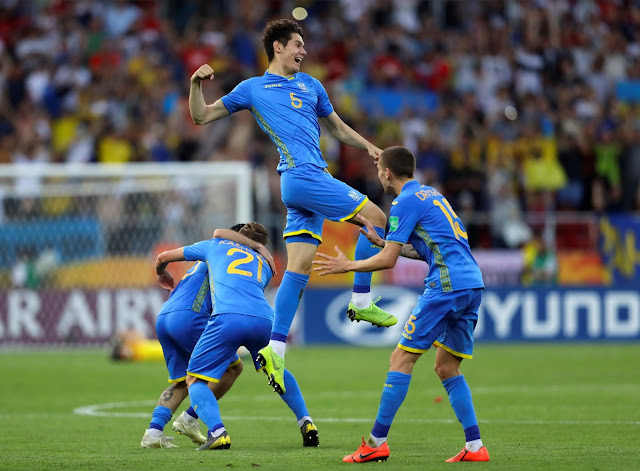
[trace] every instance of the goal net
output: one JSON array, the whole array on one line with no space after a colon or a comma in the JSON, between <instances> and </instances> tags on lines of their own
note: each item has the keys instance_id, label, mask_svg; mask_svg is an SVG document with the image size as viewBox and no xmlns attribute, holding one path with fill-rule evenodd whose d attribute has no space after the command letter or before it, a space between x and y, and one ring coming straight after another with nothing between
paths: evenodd
<instances>
[{"instance_id":1,"label":"goal net","mask_svg":"<svg viewBox=\"0 0 640 471\"><path fill-rule=\"evenodd\" d=\"M65 165L25 164L0 166L0 346L59 345L99 345L107 343L116 332L133 330L153 338L155 316L168 295L155 284L154 260L158 252L210 238L213 230L253 219L251 166L243 162L218 162L214 163L187 163L107 165ZM169 267L178 280L191 264L185 262Z\"/></svg>"}]
</instances>

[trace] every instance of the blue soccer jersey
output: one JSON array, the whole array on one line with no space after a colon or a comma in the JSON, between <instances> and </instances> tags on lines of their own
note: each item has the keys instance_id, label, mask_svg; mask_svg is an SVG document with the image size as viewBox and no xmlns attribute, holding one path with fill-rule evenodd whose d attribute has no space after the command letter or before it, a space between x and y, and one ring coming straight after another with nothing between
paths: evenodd
<instances>
[{"instance_id":1,"label":"blue soccer jersey","mask_svg":"<svg viewBox=\"0 0 640 471\"><path fill-rule=\"evenodd\" d=\"M289 78L267 72L263 76L250 78L240 83L228 94L220 98L230 114L245 109L250 109L259 125L270 137L279 150L280 158L277 169L280 174L287 169L309 163L322 168L328 167L321 154L319 143L320 131L318 119L330 115L333 111L333 107L323 86L318 80L305 73L297 73Z\"/></svg>"},{"instance_id":2,"label":"blue soccer jersey","mask_svg":"<svg viewBox=\"0 0 640 471\"><path fill-rule=\"evenodd\" d=\"M273 321L274 313L264 295L264 290L270 281L272 276L270 267L263 257L253 250L241 244L222 239L213 239L204 241L183 248L186 260L198 260L205 261L208 267L210 288L213 301L213 316L225 313L236 313L265 318Z\"/></svg>"},{"instance_id":3,"label":"blue soccer jersey","mask_svg":"<svg viewBox=\"0 0 640 471\"><path fill-rule=\"evenodd\" d=\"M210 295L210 289L206 263L199 262L193 265L186 273L172 292L169 298L163 305L161 313L171 312L181 310L191 310L208 317L212 309L212 303Z\"/></svg>"},{"instance_id":4,"label":"blue soccer jersey","mask_svg":"<svg viewBox=\"0 0 640 471\"><path fill-rule=\"evenodd\" d=\"M465 228L445 197L431 186L421 185L415 179L405 184L401 192L392 203L389 220L389 231L386 237L387 241L399 243L411 243L416 250L429 264L429 271L424 281L428 290L447 292L484 287L481 272L471 253Z\"/></svg>"}]
</instances>

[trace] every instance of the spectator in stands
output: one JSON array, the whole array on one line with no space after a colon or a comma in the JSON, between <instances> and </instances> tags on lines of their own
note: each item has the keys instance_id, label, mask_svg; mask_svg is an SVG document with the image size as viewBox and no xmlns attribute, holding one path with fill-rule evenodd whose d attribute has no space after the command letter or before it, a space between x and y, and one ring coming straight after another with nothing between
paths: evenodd
<instances>
[{"instance_id":1,"label":"spectator in stands","mask_svg":"<svg viewBox=\"0 0 640 471\"><path fill-rule=\"evenodd\" d=\"M479 187L471 188L475 211L494 208L485 201L497 154L509 170L507 187L527 189L528 203L524 208L517 193L511 202L519 210L605 210L633 208L638 185L639 138L624 127L637 118L640 38L636 30L637 6L632 2L595 2L591 0L528 2L445 2L446 9L424 0L379 2L347 0L328 2L310 0L305 28L308 42L316 44L321 60L309 65L323 81L333 101L352 127L369 130L370 140L391 146L414 141L418 166L429 183L437 180L449 198L460 192L461 167L470 167L483 174ZM90 0L82 2L4 2L0 23L0 162L9 162L25 152L27 141L48 149L48 162L109 162L217 160L230 157L252 159L267 146L255 126L245 126L240 115L205 133L190 123L183 80L193 72L192 66L210 60L226 79L212 95L219 96L246 77L262 73L266 66L259 40L263 23L273 17L288 14L286 2L269 2L247 9L237 2L168 2ZM363 191L377 186L376 176L360 172L361 156L342 146L324 150L333 175ZM414 102L409 116L400 105L393 115L371 91L370 85L385 86L399 93L433 93L433 106ZM283 215L276 186L268 194L268 218L278 224ZM514 119L504 117L508 105L518 111ZM623 81L631 87L623 94L618 85Z\"/></svg>"}]
</instances>

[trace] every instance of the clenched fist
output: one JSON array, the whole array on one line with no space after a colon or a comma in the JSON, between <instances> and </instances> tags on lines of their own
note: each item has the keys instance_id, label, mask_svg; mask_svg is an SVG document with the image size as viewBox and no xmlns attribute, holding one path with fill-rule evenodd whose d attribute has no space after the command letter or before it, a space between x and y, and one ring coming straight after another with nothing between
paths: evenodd
<instances>
[{"instance_id":1,"label":"clenched fist","mask_svg":"<svg viewBox=\"0 0 640 471\"><path fill-rule=\"evenodd\" d=\"M191 77L191 82L195 83L199 83L203 80L208 79L213 80L214 76L214 71L209 64L204 64L197 69Z\"/></svg>"}]
</instances>

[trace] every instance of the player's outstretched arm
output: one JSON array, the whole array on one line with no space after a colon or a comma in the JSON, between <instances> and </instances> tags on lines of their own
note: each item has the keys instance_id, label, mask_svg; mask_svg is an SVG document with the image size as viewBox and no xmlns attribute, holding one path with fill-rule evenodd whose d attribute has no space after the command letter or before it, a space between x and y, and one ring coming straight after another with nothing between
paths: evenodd
<instances>
[{"instance_id":1,"label":"player's outstretched arm","mask_svg":"<svg viewBox=\"0 0 640 471\"><path fill-rule=\"evenodd\" d=\"M170 291L172 291L175 287L175 281L170 273L166 269L169 263L176 261L181 261L185 260L183 247L180 248L162 252L157 256L156 263L156 272L157 280L161 287Z\"/></svg>"},{"instance_id":2,"label":"player's outstretched arm","mask_svg":"<svg viewBox=\"0 0 640 471\"><path fill-rule=\"evenodd\" d=\"M228 111L221 100L218 100L211 105L207 105L204 98L202 90L202 80L213 80L214 76L214 70L207 64L203 64L191 77L191 83L189 97L189 109L193 122L198 125L206 124L229 115Z\"/></svg>"},{"instance_id":3,"label":"player's outstretched arm","mask_svg":"<svg viewBox=\"0 0 640 471\"><path fill-rule=\"evenodd\" d=\"M377 165L382 150L377 147L368 141L345 123L342 120L335 111L326 117L320 119L325 126L334 137L344 143L353 147L359 148L367 151Z\"/></svg>"},{"instance_id":4,"label":"player's outstretched arm","mask_svg":"<svg viewBox=\"0 0 640 471\"><path fill-rule=\"evenodd\" d=\"M321 276L332 274L346 273L350 271L361 272L369 272L381 270L394 267L403 245L392 243L386 244L382 251L368 259L353 261L348 259L344 253L336 246L335 249L338 255L336 258L322 253L316 253L323 260L315 260L311 263L318 266L314 270Z\"/></svg>"},{"instance_id":5,"label":"player's outstretched arm","mask_svg":"<svg viewBox=\"0 0 640 471\"><path fill-rule=\"evenodd\" d=\"M214 238L226 239L246 246L256 251L266 260L274 275L277 273L276 270L275 262L271 254L265 246L237 232L230 229L216 229L213 234Z\"/></svg>"}]
</instances>

